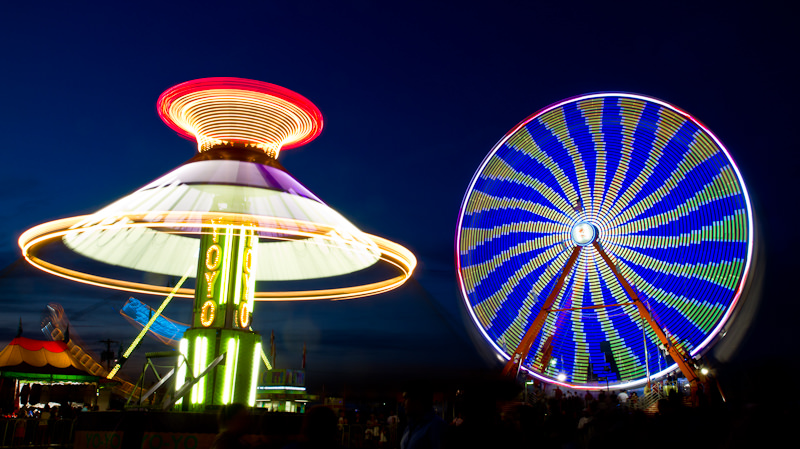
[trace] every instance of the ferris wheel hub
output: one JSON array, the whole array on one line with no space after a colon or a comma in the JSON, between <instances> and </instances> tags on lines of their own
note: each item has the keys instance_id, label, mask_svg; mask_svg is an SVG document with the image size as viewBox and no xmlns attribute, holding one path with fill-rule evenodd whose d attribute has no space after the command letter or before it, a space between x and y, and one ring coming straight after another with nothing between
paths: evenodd
<instances>
[{"instance_id":1,"label":"ferris wheel hub","mask_svg":"<svg viewBox=\"0 0 800 449\"><path fill-rule=\"evenodd\" d=\"M598 234L597 228L593 224L586 222L579 222L572 227L570 234L573 241L576 245L583 246L591 245L597 238Z\"/></svg>"}]
</instances>

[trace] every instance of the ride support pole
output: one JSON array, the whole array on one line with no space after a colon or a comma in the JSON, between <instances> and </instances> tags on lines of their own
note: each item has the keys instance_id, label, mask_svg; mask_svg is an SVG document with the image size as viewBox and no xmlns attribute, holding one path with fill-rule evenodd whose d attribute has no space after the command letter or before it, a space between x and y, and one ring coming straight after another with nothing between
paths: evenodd
<instances>
[{"instance_id":1,"label":"ride support pole","mask_svg":"<svg viewBox=\"0 0 800 449\"><path fill-rule=\"evenodd\" d=\"M557 281L541 308L535 319L520 342L520 343L505 366L502 373L503 377L511 377L516 378L522 364L526 358L536 338L539 334L553 305L561 290L567 277L571 271L576 262L581 250L582 246L575 246L564 267Z\"/></svg>"}]
</instances>

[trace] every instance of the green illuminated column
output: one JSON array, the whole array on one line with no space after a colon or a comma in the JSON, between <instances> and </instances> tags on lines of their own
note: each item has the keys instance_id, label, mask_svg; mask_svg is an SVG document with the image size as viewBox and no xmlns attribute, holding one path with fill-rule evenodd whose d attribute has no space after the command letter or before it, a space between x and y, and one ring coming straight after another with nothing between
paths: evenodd
<instances>
[{"instance_id":1,"label":"green illuminated column","mask_svg":"<svg viewBox=\"0 0 800 449\"><path fill-rule=\"evenodd\" d=\"M236 402L254 406L261 350L261 336L250 329L254 299L257 238L252 230L245 226L234 227L216 223L213 227L205 228L201 239L192 327L186 331L180 345L180 350L187 356L192 374L199 375L218 355L226 353L225 360L193 387L190 393L184 397L180 408L194 410ZM177 389L186 381L186 368L181 366L178 373Z\"/></svg>"}]
</instances>

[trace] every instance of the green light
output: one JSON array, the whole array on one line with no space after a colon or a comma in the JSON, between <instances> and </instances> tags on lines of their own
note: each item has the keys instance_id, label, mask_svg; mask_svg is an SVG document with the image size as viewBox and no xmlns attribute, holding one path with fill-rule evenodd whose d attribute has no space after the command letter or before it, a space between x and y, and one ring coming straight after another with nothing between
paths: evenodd
<instances>
[{"instance_id":1,"label":"green light","mask_svg":"<svg viewBox=\"0 0 800 449\"><path fill-rule=\"evenodd\" d=\"M248 244L246 246L250 246L250 265L248 270L249 274L247 280L246 295L247 307L249 312L253 314L254 308L255 287L256 279L256 269L258 237L254 235L254 231L250 230L247 234L247 240ZM247 261L243 260L242 263L247 265Z\"/></svg>"},{"instance_id":2,"label":"green light","mask_svg":"<svg viewBox=\"0 0 800 449\"><path fill-rule=\"evenodd\" d=\"M195 341L194 372L196 376L205 368L207 352L207 338L203 336L197 336ZM192 388L192 404L198 404L204 402L205 377L202 377Z\"/></svg>"},{"instance_id":3,"label":"green light","mask_svg":"<svg viewBox=\"0 0 800 449\"><path fill-rule=\"evenodd\" d=\"M229 289L230 277L231 254L232 248L232 230L226 227L225 232L225 236L223 260L223 266L221 270L221 274L222 278L221 283L219 303L224 305L227 301L227 297Z\"/></svg>"},{"instance_id":4,"label":"green light","mask_svg":"<svg viewBox=\"0 0 800 449\"><path fill-rule=\"evenodd\" d=\"M267 369L268 370L272 370L272 366L269 360L263 350L262 348L261 350L261 358L263 362ZM259 349L260 347L260 342L259 344Z\"/></svg>"},{"instance_id":5,"label":"green light","mask_svg":"<svg viewBox=\"0 0 800 449\"><path fill-rule=\"evenodd\" d=\"M257 385L259 369L259 358L261 354L261 342L257 342L254 348L251 377L250 395L249 396L248 405L252 407L255 406Z\"/></svg>"},{"instance_id":6,"label":"green light","mask_svg":"<svg viewBox=\"0 0 800 449\"><path fill-rule=\"evenodd\" d=\"M244 250L246 243L243 230L240 230L241 233L237 243L238 243L237 258L237 262L236 266L241 270L242 264L244 257ZM238 305L240 301L241 292L242 284L242 276L237 274L235 281L233 296L233 304Z\"/></svg>"},{"instance_id":7,"label":"green light","mask_svg":"<svg viewBox=\"0 0 800 449\"><path fill-rule=\"evenodd\" d=\"M233 378L235 377L236 367L238 360L238 342L236 338L232 336L227 343L227 350L223 394L223 404L229 404L233 395L234 384L233 383Z\"/></svg>"},{"instance_id":8,"label":"green light","mask_svg":"<svg viewBox=\"0 0 800 449\"><path fill-rule=\"evenodd\" d=\"M179 367L177 373L177 377L175 383L175 390L178 391L185 383L186 374L187 370L186 357L188 353L188 347L189 341L185 338L181 338L179 345L179 352L183 356L179 358ZM181 398L175 404L181 404L183 399Z\"/></svg>"}]
</instances>

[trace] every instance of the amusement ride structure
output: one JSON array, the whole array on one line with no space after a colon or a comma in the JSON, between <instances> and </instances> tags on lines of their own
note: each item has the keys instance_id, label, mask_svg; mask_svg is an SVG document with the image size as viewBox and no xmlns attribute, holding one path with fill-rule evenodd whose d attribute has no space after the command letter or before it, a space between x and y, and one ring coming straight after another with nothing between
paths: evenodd
<instances>
[{"instance_id":1,"label":"amusement ride structure","mask_svg":"<svg viewBox=\"0 0 800 449\"><path fill-rule=\"evenodd\" d=\"M705 126L684 111L654 98L626 93L596 93L568 99L533 114L506 134L485 158L471 182L462 205L456 236L457 273L465 304L480 333L505 363L504 374L516 378L521 370L534 378L567 387L587 389L632 388L680 369L695 390L708 373L699 358L716 340L723 337L741 298L753 253L753 222L749 199L740 173L725 147Z\"/></svg>"},{"instance_id":2,"label":"amusement ride structure","mask_svg":"<svg viewBox=\"0 0 800 449\"><path fill-rule=\"evenodd\" d=\"M165 123L184 137L197 142L198 154L176 169L93 214L66 218L32 227L18 239L24 258L38 269L72 280L124 291L167 296L108 377L112 378L173 297L195 298L192 323L179 342L180 356L174 370L158 384L174 379L175 390L165 408L179 403L182 409L194 410L234 402L254 404L260 362L269 363L261 348L261 336L251 328L255 301L316 300L339 300L363 297L394 289L406 281L417 264L412 253L396 243L364 233L294 179L277 160L280 151L305 144L320 134L323 120L316 106L295 92L269 83L236 78L209 78L186 82L165 91L158 100L157 111ZM163 280L180 278L174 286L163 285Z\"/></svg>"}]
</instances>

